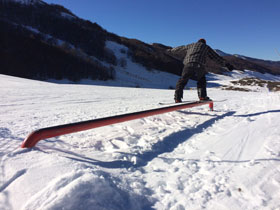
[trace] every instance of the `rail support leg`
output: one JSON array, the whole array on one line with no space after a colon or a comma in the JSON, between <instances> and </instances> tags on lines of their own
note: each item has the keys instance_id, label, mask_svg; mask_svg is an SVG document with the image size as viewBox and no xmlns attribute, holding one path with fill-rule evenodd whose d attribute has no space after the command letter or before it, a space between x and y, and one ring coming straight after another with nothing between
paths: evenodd
<instances>
[{"instance_id":1,"label":"rail support leg","mask_svg":"<svg viewBox=\"0 0 280 210\"><path fill-rule=\"evenodd\" d=\"M214 105L212 101L210 104L209 102L209 107L212 112L214 109Z\"/></svg>"}]
</instances>

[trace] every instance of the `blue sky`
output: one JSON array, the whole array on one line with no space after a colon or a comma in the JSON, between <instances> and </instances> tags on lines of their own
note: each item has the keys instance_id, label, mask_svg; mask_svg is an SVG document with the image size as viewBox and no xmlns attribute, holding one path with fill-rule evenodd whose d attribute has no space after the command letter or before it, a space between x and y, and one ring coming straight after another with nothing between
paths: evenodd
<instances>
[{"instance_id":1,"label":"blue sky","mask_svg":"<svg viewBox=\"0 0 280 210\"><path fill-rule=\"evenodd\" d=\"M171 0L76 0L44 0L45 2L59 4L69 9L75 14L81 18L89 20L98 24L108 31L129 38L135 38L148 43L161 43L173 47L187 44L196 41L200 38L205 38L208 44L213 48L222 50L227 53L240 54L252 57L280 61L280 55L277 54L276 49L280 54L280 0Z\"/></svg>"}]
</instances>

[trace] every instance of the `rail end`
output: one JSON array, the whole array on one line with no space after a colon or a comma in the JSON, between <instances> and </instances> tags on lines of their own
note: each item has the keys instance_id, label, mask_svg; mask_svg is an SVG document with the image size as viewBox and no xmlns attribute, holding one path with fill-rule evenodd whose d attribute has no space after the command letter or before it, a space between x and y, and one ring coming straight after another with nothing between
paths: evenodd
<instances>
[{"instance_id":1,"label":"rail end","mask_svg":"<svg viewBox=\"0 0 280 210\"><path fill-rule=\"evenodd\" d=\"M21 147L22 148L30 148L34 147L37 143L37 142L41 140L40 137L40 133L37 131L33 131L35 132L30 133L24 141L22 142Z\"/></svg>"}]
</instances>

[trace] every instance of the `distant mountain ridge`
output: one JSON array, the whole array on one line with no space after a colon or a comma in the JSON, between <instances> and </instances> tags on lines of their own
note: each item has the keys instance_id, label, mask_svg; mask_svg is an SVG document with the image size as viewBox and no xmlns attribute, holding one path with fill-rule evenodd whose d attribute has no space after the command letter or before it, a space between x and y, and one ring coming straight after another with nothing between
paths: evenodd
<instances>
[{"instance_id":1,"label":"distant mountain ridge","mask_svg":"<svg viewBox=\"0 0 280 210\"><path fill-rule=\"evenodd\" d=\"M124 61L116 59L114 52L106 47L106 41L113 41L122 45L128 48L127 56L131 60L144 66L149 70L154 69L180 75L182 68L182 63L168 54L166 50L172 48L159 43L148 44L136 39L130 39L116 35L107 31L97 24L80 18L67 9L62 6L54 4L48 4L40 0L0 0L0 27L5 29L3 33L0 33L0 62L2 66L0 69L0 73L28 78L43 79L53 78L58 79L66 78L75 81L85 78L97 79L101 80L114 79L115 75L115 67ZM280 74L280 62L265 61L247 57L244 59L224 52L222 56L234 65L236 69L243 70L248 69L264 73ZM226 70L208 60L207 64L210 72L222 74Z\"/></svg>"},{"instance_id":2,"label":"distant mountain ridge","mask_svg":"<svg viewBox=\"0 0 280 210\"><path fill-rule=\"evenodd\" d=\"M216 48L216 52L220 55L223 56L230 56L232 60L236 60L232 57L235 57L239 59L246 60L249 62L251 62L257 64L266 68L269 68L268 72L269 71L271 70L270 74L271 73L279 74L280 65L280 61L275 61L259 59L246 56L242 55L234 54L229 54L217 49ZM246 66L245 64L242 65Z\"/></svg>"}]
</instances>

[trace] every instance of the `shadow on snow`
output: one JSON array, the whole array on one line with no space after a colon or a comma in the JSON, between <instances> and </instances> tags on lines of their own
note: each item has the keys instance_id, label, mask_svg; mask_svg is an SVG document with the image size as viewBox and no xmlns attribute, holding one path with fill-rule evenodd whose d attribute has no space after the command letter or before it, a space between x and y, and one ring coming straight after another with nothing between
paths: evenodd
<instances>
[{"instance_id":1,"label":"shadow on snow","mask_svg":"<svg viewBox=\"0 0 280 210\"><path fill-rule=\"evenodd\" d=\"M106 168L129 168L133 167L136 168L145 166L151 161L162 154L171 152L176 149L178 145L185 142L193 136L197 134L201 133L206 129L211 126L217 121L229 116L240 117L249 117L261 115L271 113L279 113L280 110L271 110L267 111L243 115L235 115L235 112L228 112L222 115L213 115L194 112L187 112L181 111L182 113L189 114L194 114L212 116L214 117L199 125L195 128L185 129L171 134L163 139L163 140L156 143L152 146L152 149L143 153L133 154L126 154L128 155L137 157L137 164L130 161L120 160L110 161L106 162L87 157L83 155L73 152L57 148L49 148L49 149L58 151L58 152L63 154L64 157L77 161L91 164L99 166ZM237 161L225 160L220 162L235 163ZM242 162L249 162L250 160L239 161ZM264 159L256 160L257 161L265 161ZM46 152L38 148L34 148L44 152ZM280 160L276 159L272 159L275 161L280 161ZM61 140L55 140L56 142Z\"/></svg>"},{"instance_id":2,"label":"shadow on snow","mask_svg":"<svg viewBox=\"0 0 280 210\"><path fill-rule=\"evenodd\" d=\"M229 116L233 116L236 112L229 112L219 116L215 115L212 119L206 121L195 128L189 129L185 129L172 134L166 137L162 140L153 145L152 149L143 153L135 154L128 154L137 157L137 164L130 161L119 160L106 162L83 156L83 155L68 151L56 148L51 148L63 154L64 157L77 161L97 165L106 168L129 168L134 167L134 168L146 166L152 160L162 154L166 153L171 152L180 144L186 141L194 135L201 133L206 129L211 126L217 121ZM43 151L37 148L37 150ZM192 114L191 112L187 114Z\"/></svg>"}]
</instances>

